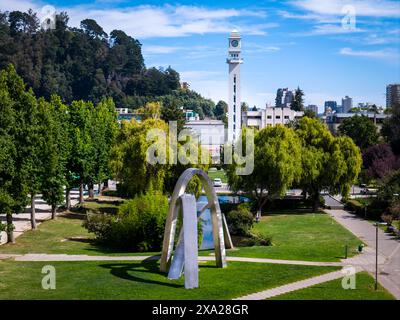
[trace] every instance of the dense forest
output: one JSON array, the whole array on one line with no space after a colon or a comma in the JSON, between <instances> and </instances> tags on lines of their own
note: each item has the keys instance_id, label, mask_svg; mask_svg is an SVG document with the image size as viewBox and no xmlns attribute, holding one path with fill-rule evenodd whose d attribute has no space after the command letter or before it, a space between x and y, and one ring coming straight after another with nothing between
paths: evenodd
<instances>
[{"instance_id":1,"label":"dense forest","mask_svg":"<svg viewBox=\"0 0 400 320\"><path fill-rule=\"evenodd\" d=\"M56 25L54 30L41 30L39 20L33 10L27 12L14 11L10 12L0 12L0 69L5 68L10 63L14 65L18 73L33 90L36 95L48 99L53 94L59 95L65 104L77 99L89 100L95 103L100 101L105 97L112 97L117 107L138 108L150 101L161 101L165 105L175 104L198 112L201 118L206 117L214 118L215 104L210 100L205 98L193 91L180 89L180 74L172 68L146 68L141 50L141 43L120 30L114 30L108 35L95 20L87 19L81 21L80 28L68 26L69 16L63 11L56 16Z\"/></svg>"}]
</instances>

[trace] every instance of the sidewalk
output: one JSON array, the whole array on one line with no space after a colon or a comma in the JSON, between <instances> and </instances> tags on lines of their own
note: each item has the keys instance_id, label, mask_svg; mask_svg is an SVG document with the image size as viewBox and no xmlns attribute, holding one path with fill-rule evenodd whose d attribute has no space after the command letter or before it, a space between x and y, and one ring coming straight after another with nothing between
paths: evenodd
<instances>
[{"instance_id":1,"label":"sidewalk","mask_svg":"<svg viewBox=\"0 0 400 320\"><path fill-rule=\"evenodd\" d=\"M14 232L14 237L16 238L23 234L23 232L31 229L30 212L30 206L28 206L25 211L25 213L13 214L13 223L15 227ZM36 212L36 217L37 225L46 220L51 219L51 207L42 199L40 195L35 196ZM79 196L79 190L73 189L71 192L71 206L77 204ZM4 223L6 222L6 214L0 214L0 221Z\"/></svg>"},{"instance_id":2,"label":"sidewalk","mask_svg":"<svg viewBox=\"0 0 400 320\"><path fill-rule=\"evenodd\" d=\"M294 291L309 287L318 284L330 281L341 278L346 274L341 270L333 272L329 273L299 281L291 283L278 287L251 294L234 299L232 300L262 300ZM356 267L356 273L362 270L360 267Z\"/></svg>"},{"instance_id":3,"label":"sidewalk","mask_svg":"<svg viewBox=\"0 0 400 320\"><path fill-rule=\"evenodd\" d=\"M378 273L378 281L400 301L400 240L396 239L392 236L384 232L378 228L378 254L381 259L384 259L383 264L379 264ZM359 217L344 210L325 210L326 213L358 237L368 245L366 254L360 257L360 259L366 258L369 260L363 264L364 269L374 276L375 272L375 260L374 262L376 239L376 227L371 223ZM352 263L352 259L348 259L348 263ZM353 260L353 262L357 262L357 260ZM353 258L357 259L358 257Z\"/></svg>"}]
</instances>

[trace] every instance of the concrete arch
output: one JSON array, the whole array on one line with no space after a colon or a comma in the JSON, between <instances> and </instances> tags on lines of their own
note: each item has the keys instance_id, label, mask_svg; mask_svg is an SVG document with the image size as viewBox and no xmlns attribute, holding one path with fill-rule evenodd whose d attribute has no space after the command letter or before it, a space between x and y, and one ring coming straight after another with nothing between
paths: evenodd
<instances>
[{"instance_id":1,"label":"concrete arch","mask_svg":"<svg viewBox=\"0 0 400 320\"><path fill-rule=\"evenodd\" d=\"M184 194L188 184L195 174L199 177L206 194L208 202L207 206L203 210L209 207L211 214L214 246L215 250L216 265L223 268L226 267L226 260L225 245L229 248L233 247L229 232L221 212L217 196L211 180L203 170L194 168L190 168L185 170L179 178L175 186L170 202L168 214L165 228L162 254L160 262L160 272L167 272L169 262L173 251L174 241L176 231L177 221L181 207L180 197Z\"/></svg>"}]
</instances>

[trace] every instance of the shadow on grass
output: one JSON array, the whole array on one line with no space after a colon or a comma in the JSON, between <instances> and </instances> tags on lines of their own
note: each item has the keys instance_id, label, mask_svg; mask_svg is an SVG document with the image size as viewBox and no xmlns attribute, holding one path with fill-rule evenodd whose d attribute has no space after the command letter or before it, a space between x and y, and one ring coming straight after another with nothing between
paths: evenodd
<instances>
[{"instance_id":1,"label":"shadow on grass","mask_svg":"<svg viewBox=\"0 0 400 320\"><path fill-rule=\"evenodd\" d=\"M165 277L167 275L159 271L159 266L157 261L159 257L158 256L154 256L144 260L139 263L116 263L104 264L98 265L103 268L110 269L110 273L115 276L125 280L158 285L170 287L175 288L182 288L185 286L178 284L165 282L143 278L134 274L138 272L145 274L163 275L161 276Z\"/></svg>"}]
</instances>

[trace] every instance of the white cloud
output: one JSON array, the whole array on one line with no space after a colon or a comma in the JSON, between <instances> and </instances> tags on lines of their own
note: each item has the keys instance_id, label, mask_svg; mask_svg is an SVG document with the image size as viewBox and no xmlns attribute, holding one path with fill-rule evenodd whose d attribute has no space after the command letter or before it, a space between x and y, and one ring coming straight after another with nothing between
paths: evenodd
<instances>
[{"instance_id":1,"label":"white cloud","mask_svg":"<svg viewBox=\"0 0 400 320\"><path fill-rule=\"evenodd\" d=\"M279 46L273 45L267 45L255 43L253 43L249 42L251 43L246 43L245 46L242 51L245 53L243 54L262 53L267 53L280 51L281 48Z\"/></svg>"},{"instance_id":2,"label":"white cloud","mask_svg":"<svg viewBox=\"0 0 400 320\"><path fill-rule=\"evenodd\" d=\"M181 50L185 48L184 47L176 46L170 46L152 45L147 45L141 48L144 55L159 54L167 54L176 52Z\"/></svg>"},{"instance_id":3,"label":"white cloud","mask_svg":"<svg viewBox=\"0 0 400 320\"><path fill-rule=\"evenodd\" d=\"M77 27L83 19L88 18L95 19L104 29L108 33L115 29L122 29L128 34L136 38L142 39L156 37L182 37L194 34L227 33L234 29L238 30L249 35L266 35L265 29L273 28L279 26L275 23L266 23L262 24L244 23L241 18L245 18L254 17L263 18L267 15L264 11L260 10L255 11L243 9L210 9L198 6L168 5L158 6L142 5L119 8L110 7L111 3L109 0L99 0L93 4L69 6L63 7L56 7L57 12L67 11L70 18L70 25ZM24 0L20 1L6 0L1 0L0 5L0 10L5 11L19 10L25 11L31 8L39 12L44 3L40 1ZM105 4L109 7L103 9L99 9L99 3Z\"/></svg>"},{"instance_id":4,"label":"white cloud","mask_svg":"<svg viewBox=\"0 0 400 320\"><path fill-rule=\"evenodd\" d=\"M349 5L354 7L357 16L382 17L400 17L400 4L398 1L384 0L295 0L290 3L297 7L317 14L328 15L343 15L343 7Z\"/></svg>"},{"instance_id":5,"label":"white cloud","mask_svg":"<svg viewBox=\"0 0 400 320\"><path fill-rule=\"evenodd\" d=\"M180 72L180 75L182 79L186 81L201 80L205 80L218 75L221 75L220 72L215 71L197 70L192 70L190 71L184 71Z\"/></svg>"},{"instance_id":6,"label":"white cloud","mask_svg":"<svg viewBox=\"0 0 400 320\"><path fill-rule=\"evenodd\" d=\"M348 28L343 28L342 25L336 24L322 24L324 25L320 25L314 26L314 27L310 34L315 35L321 35L340 34L344 34L355 33L364 32L366 31L361 29L354 27L356 28L346 29Z\"/></svg>"},{"instance_id":7,"label":"white cloud","mask_svg":"<svg viewBox=\"0 0 400 320\"><path fill-rule=\"evenodd\" d=\"M385 59L394 59L398 60L400 57L399 51L394 50L392 49L370 50L354 50L350 48L342 48L339 52L339 54L347 56L362 57L370 58Z\"/></svg>"}]
</instances>

